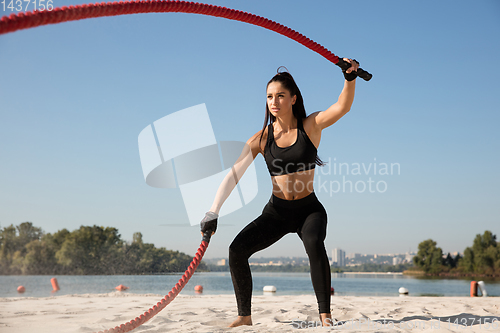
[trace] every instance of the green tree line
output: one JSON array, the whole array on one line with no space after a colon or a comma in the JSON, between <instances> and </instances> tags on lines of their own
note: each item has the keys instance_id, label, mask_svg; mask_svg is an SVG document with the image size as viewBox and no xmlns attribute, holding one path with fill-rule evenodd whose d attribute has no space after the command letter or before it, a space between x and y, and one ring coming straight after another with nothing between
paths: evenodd
<instances>
[{"instance_id":1,"label":"green tree line","mask_svg":"<svg viewBox=\"0 0 500 333\"><path fill-rule=\"evenodd\" d=\"M32 222L24 222L17 226L11 225L0 229L0 275L43 275L62 274L74 275L141 274L179 272L184 272L192 261L192 257L183 253L162 248L157 248L152 244L144 243L140 232L134 233L132 242L125 242L116 228L96 226L82 226L78 229L71 232L65 228L53 234L43 232L41 228L33 226ZM206 265L200 262L199 269L206 270Z\"/></svg>"},{"instance_id":2,"label":"green tree line","mask_svg":"<svg viewBox=\"0 0 500 333\"><path fill-rule=\"evenodd\" d=\"M414 263L427 274L439 274L444 273L470 275L476 274L481 275L500 275L500 244L496 240L496 235L493 235L491 231L485 231L483 235L477 234L474 239L472 247L467 247L464 251L463 257L459 255L453 257L449 254L445 257L441 248L437 246L437 243L431 239L426 240L420 243L418 247L418 253L413 259Z\"/></svg>"}]
</instances>

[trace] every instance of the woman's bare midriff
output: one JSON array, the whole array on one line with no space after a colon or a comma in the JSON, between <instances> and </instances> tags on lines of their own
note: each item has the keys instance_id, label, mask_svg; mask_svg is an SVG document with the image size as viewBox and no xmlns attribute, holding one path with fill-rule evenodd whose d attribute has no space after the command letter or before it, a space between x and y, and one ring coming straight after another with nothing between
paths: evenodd
<instances>
[{"instance_id":1,"label":"woman's bare midriff","mask_svg":"<svg viewBox=\"0 0 500 333\"><path fill-rule=\"evenodd\" d=\"M273 194L279 198L286 200L295 200L303 198L311 194L314 190L313 186L314 184L314 169L310 170L302 171L284 175L276 176L271 177L273 186Z\"/></svg>"}]
</instances>

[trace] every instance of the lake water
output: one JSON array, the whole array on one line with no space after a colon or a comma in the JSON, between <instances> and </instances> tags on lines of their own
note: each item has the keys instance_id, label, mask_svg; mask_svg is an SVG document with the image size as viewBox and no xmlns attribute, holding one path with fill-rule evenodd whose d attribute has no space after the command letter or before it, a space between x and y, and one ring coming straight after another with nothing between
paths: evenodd
<instances>
[{"instance_id":1,"label":"lake water","mask_svg":"<svg viewBox=\"0 0 500 333\"><path fill-rule=\"evenodd\" d=\"M142 294L156 294L163 295L167 294L183 274L170 274L168 275L139 275L75 276L0 276L0 297L44 297L56 295L98 293L107 293L114 292L117 285L122 284L131 288L125 293ZM471 279L426 279L394 274L341 274L333 273L332 278L332 285L335 289L335 295L348 296L398 296L398 291L401 286L408 289L411 296L469 296ZM277 289L276 295L287 295L314 294L309 273L253 273L254 295L263 294L262 290L265 285L274 285ZM203 285L205 294L233 294L233 289L230 274L226 272L211 272L209 273L195 273L181 293L185 295L194 295L194 285ZM488 296L500 296L500 281L489 281L485 280ZM56 277L61 290L53 294L50 279ZM25 294L17 294L17 288L20 284L26 288Z\"/></svg>"}]
</instances>

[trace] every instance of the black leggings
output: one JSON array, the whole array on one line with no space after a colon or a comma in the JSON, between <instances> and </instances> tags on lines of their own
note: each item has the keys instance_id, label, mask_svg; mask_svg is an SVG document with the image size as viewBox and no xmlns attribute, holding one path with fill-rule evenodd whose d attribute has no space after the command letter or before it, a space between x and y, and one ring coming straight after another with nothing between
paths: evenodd
<instances>
[{"instance_id":1,"label":"black leggings","mask_svg":"<svg viewBox=\"0 0 500 333\"><path fill-rule=\"evenodd\" d=\"M330 298L331 278L329 262L323 242L326 236L327 216L326 211L313 192L305 198L294 200L284 200L273 195L260 216L246 226L235 238L229 248L229 265L237 302L239 316L247 316L251 314L252 278L248 260L251 255L270 246L288 233L297 233L303 243L309 258L312 283L318 303L319 313L330 313Z\"/></svg>"}]
</instances>

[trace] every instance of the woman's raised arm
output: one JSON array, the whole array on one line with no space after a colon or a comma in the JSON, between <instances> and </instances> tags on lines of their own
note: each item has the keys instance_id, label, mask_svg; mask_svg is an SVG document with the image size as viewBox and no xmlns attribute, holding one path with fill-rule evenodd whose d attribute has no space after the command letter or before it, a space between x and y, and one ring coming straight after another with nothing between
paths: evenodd
<instances>
[{"instance_id":1,"label":"woman's raised arm","mask_svg":"<svg viewBox=\"0 0 500 333\"><path fill-rule=\"evenodd\" d=\"M346 78L343 89L339 97L337 102L330 106L327 110L314 113L311 115L314 120L315 126L319 131L332 125L345 115L350 109L354 100L356 79L354 75L350 76L353 71L356 71L360 64L355 61L350 59L344 58L345 61L351 63L351 67L346 72Z\"/></svg>"}]
</instances>

